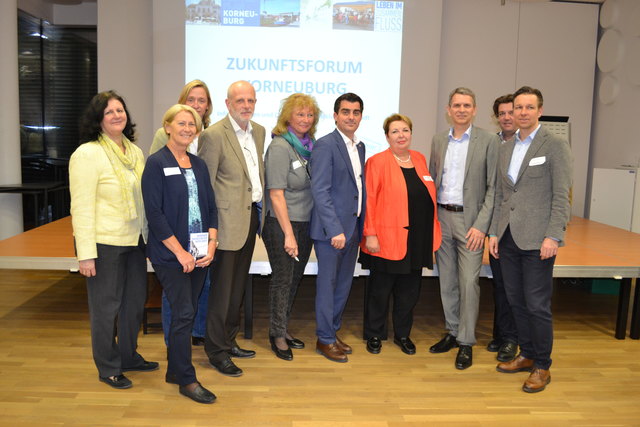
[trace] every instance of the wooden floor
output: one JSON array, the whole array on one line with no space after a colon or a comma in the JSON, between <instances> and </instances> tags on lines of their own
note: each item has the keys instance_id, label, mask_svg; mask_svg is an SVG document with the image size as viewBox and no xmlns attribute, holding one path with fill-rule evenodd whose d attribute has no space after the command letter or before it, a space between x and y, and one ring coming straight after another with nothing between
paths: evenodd
<instances>
[{"instance_id":1,"label":"wooden floor","mask_svg":"<svg viewBox=\"0 0 640 427\"><path fill-rule=\"evenodd\" d=\"M161 371L128 374L134 383L133 389L117 391L99 382L91 356L86 297L83 278L76 274L48 271L0 270L0 424L8 426L83 425L184 426L327 426L468 425L640 425L640 341L632 340L617 341L613 337L616 295L592 295L582 284L558 284L554 297L555 337L551 383L546 391L531 396L520 390L527 373L505 375L495 372L495 355L484 350L490 334L492 312L490 282L483 281L481 311L473 367L463 372L453 367L455 352L436 355L428 353L428 347L439 339L444 329L436 279L425 279L412 335L419 352L414 356L404 355L394 344L385 341L381 355L367 354L362 339L362 282L356 282L344 317L343 339L355 348L348 364L333 363L314 353L313 279L305 279L294 310L291 331L307 343L307 349L294 351L295 359L290 363L275 358L267 344L267 280L261 278L255 287L255 332L253 341L238 339L241 346L258 351L257 358L237 362L246 374L239 378L227 378L207 367L203 351L197 347L193 354L199 380L219 397L214 405L199 405L178 394L177 386L164 383L165 349L160 331L139 337L139 351L145 358L161 362Z\"/></svg>"}]
</instances>

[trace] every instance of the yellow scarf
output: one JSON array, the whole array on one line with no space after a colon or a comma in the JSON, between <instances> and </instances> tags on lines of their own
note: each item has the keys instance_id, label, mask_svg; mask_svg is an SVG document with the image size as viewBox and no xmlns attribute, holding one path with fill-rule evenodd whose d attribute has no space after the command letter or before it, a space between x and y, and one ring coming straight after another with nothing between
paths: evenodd
<instances>
[{"instance_id":1,"label":"yellow scarf","mask_svg":"<svg viewBox=\"0 0 640 427\"><path fill-rule=\"evenodd\" d=\"M132 147L132 143L123 135L122 142L125 148L124 154L119 146L103 133L97 140L105 152L113 168L115 174L120 184L122 197L126 208L122 213L124 220L132 220L138 218L140 214L137 210L142 209L141 184L141 178L144 167L143 162L139 161ZM136 184L132 187L129 183L126 176L129 170L136 176Z\"/></svg>"}]
</instances>

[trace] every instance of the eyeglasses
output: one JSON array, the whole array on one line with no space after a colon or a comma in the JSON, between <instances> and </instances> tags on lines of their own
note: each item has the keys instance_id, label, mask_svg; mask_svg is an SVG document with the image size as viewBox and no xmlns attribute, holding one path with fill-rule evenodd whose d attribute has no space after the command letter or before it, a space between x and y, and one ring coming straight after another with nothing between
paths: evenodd
<instances>
[{"instance_id":1,"label":"eyeglasses","mask_svg":"<svg viewBox=\"0 0 640 427\"><path fill-rule=\"evenodd\" d=\"M252 165L252 166L256 166L256 163L251 150L245 145L243 145L243 149L245 152L245 158L247 158L251 159Z\"/></svg>"}]
</instances>

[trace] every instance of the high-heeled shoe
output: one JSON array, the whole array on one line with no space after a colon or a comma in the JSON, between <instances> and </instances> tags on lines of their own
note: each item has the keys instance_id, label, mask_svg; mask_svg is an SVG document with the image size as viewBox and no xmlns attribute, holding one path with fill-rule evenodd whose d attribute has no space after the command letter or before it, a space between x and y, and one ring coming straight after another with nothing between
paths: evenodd
<instances>
[{"instance_id":1,"label":"high-heeled shoe","mask_svg":"<svg viewBox=\"0 0 640 427\"><path fill-rule=\"evenodd\" d=\"M283 360L289 361L293 360L293 354L290 348L285 349L287 350L282 350L278 348L275 342L275 338L271 336L269 336L269 340L271 345L271 348L275 355L279 358Z\"/></svg>"}]
</instances>

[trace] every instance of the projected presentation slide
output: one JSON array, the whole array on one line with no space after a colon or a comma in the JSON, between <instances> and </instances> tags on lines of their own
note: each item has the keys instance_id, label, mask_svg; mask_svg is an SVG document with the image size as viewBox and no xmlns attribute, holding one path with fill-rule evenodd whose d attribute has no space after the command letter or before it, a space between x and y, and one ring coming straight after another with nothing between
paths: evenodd
<instances>
[{"instance_id":1,"label":"projected presentation slide","mask_svg":"<svg viewBox=\"0 0 640 427\"><path fill-rule=\"evenodd\" d=\"M186 82L197 78L206 82L212 93L214 111L212 118L216 121L228 114L224 102L228 86L236 80L247 80L253 84L257 93L257 103L253 120L263 125L269 131L274 127L281 101L292 93L301 92L315 97L322 111L316 138L320 137L334 130L333 103L341 93L354 92L364 100L363 118L357 136L366 143L368 156L388 148L382 128L384 118L398 111L402 49L403 1L263 0L186 0Z\"/></svg>"}]
</instances>

